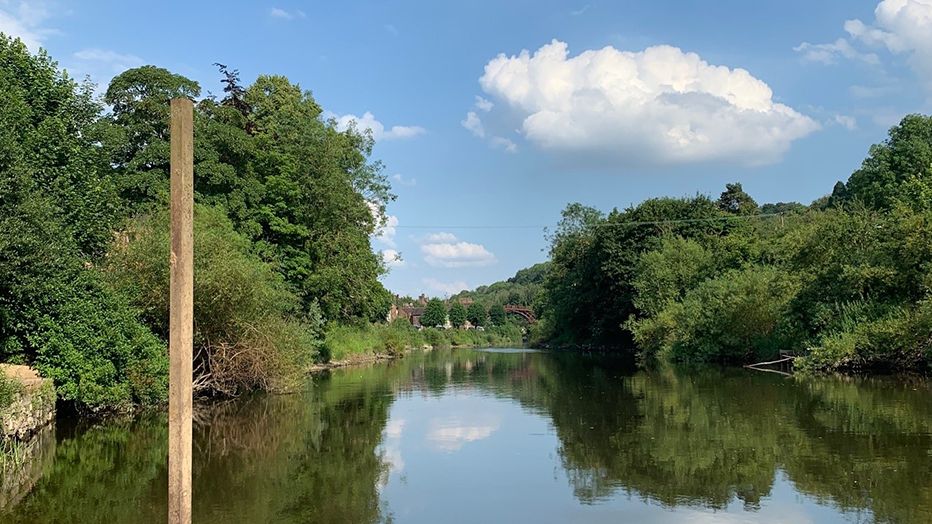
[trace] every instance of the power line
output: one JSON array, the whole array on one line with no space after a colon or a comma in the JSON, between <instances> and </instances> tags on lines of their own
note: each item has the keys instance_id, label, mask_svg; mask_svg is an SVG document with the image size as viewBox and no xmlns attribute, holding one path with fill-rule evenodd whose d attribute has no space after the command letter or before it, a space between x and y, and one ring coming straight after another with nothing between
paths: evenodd
<instances>
[{"instance_id":1,"label":"power line","mask_svg":"<svg viewBox=\"0 0 932 524\"><path fill-rule=\"evenodd\" d=\"M708 222L742 220L776 217L785 217L787 213L766 213L753 215L729 215L717 217L712 217L688 219L675 219L651 221L601 222L586 227L621 227L642 226ZM492 224L490 225L398 225L393 227L400 229L544 229L554 227L550 225L531 225L509 224Z\"/></svg>"}]
</instances>

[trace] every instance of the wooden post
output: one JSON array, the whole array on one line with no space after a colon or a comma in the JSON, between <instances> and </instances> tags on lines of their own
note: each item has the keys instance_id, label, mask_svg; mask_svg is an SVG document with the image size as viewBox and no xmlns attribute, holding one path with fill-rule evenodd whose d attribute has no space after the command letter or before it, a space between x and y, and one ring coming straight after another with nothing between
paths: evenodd
<instances>
[{"instance_id":1,"label":"wooden post","mask_svg":"<svg viewBox=\"0 0 932 524\"><path fill-rule=\"evenodd\" d=\"M170 361L169 392L168 523L173 524L189 524L191 520L192 482L192 413L193 395L192 390L193 358L193 102L186 98L171 99L171 177L170 182L171 234L170 273Z\"/></svg>"}]
</instances>

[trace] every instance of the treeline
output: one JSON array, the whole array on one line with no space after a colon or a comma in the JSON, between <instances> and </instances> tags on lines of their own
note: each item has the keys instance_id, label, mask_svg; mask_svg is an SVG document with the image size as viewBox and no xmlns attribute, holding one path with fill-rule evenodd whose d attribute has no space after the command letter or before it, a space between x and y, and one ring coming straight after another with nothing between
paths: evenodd
<instances>
[{"instance_id":1,"label":"treeline","mask_svg":"<svg viewBox=\"0 0 932 524\"><path fill-rule=\"evenodd\" d=\"M534 336L539 343L567 346L633 348L641 357L663 356L677 361L740 363L766 359L785 349L805 355L804 366L822 370L927 370L932 358L932 171L932 117L909 115L893 128L884 142L873 146L861 167L845 183L839 182L831 194L807 206L795 203L758 205L738 184L729 184L717 200L702 195L691 198L654 198L627 209L606 214L576 203L567 207L551 241L551 261L542 296L543 318Z\"/></svg>"},{"instance_id":2,"label":"treeline","mask_svg":"<svg viewBox=\"0 0 932 524\"><path fill-rule=\"evenodd\" d=\"M515 323L507 322L480 330L474 329L447 329L431 327L416 329L405 319L399 319L391 323L376 323L349 325L345 324L333 324L328 327L325 346L322 351L333 361L349 361L370 355L398 356L412 349L441 349L455 347L485 348L490 347L518 347L524 344L522 328Z\"/></svg>"},{"instance_id":3,"label":"treeline","mask_svg":"<svg viewBox=\"0 0 932 524\"><path fill-rule=\"evenodd\" d=\"M503 306L507 304L534 307L539 306L539 298L549 266L549 262L543 262L518 271L512 278L487 285L480 286L473 290L463 291L452 296L450 300L469 299L489 305L496 305Z\"/></svg>"},{"instance_id":4,"label":"treeline","mask_svg":"<svg viewBox=\"0 0 932 524\"><path fill-rule=\"evenodd\" d=\"M386 270L368 240L392 195L379 163L371 160L372 134L337 130L310 93L281 76L260 76L252 85L242 85L236 71L218 64L224 94L203 96L198 82L150 65L129 70L112 79L100 104L93 95L94 85L76 83L43 52L32 55L20 41L0 36L0 361L28 363L55 381L60 399L90 412L163 402L167 388L169 121L169 100L174 97L195 98L195 385L201 393L229 395L256 388L279 389L303 371L321 348L325 321L345 322L384 319L392 297L376 279Z\"/></svg>"}]
</instances>

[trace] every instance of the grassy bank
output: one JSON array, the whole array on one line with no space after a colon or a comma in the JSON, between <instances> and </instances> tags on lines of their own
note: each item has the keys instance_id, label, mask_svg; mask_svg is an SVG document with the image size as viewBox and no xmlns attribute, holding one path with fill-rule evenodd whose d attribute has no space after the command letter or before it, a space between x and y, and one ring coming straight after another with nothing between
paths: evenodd
<instances>
[{"instance_id":1,"label":"grassy bank","mask_svg":"<svg viewBox=\"0 0 932 524\"><path fill-rule=\"evenodd\" d=\"M327 331L325 343L319 357L320 362L341 361L360 357L378 355L398 355L409 349L421 348L428 346L434 348L471 347L518 346L523 344L521 327L513 324L489 327L483 331L458 329L444 329L427 328L418 330L406 322L397 322L389 324L331 324Z\"/></svg>"}]
</instances>

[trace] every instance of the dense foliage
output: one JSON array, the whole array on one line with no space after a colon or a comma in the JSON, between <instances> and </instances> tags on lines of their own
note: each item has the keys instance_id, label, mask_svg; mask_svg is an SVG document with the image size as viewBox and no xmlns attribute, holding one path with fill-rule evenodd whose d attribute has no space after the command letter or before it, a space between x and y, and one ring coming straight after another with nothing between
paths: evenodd
<instances>
[{"instance_id":1,"label":"dense foliage","mask_svg":"<svg viewBox=\"0 0 932 524\"><path fill-rule=\"evenodd\" d=\"M453 328L460 328L466 323L467 317L467 311L465 306L460 301L454 301L450 306L448 310L447 315Z\"/></svg>"},{"instance_id":2,"label":"dense foliage","mask_svg":"<svg viewBox=\"0 0 932 524\"><path fill-rule=\"evenodd\" d=\"M658 198L606 215L578 204L568 206L552 239L550 268L545 285L542 322L535 334L538 340L558 345L632 347L642 356L662 355L680 361L746 362L773 356L782 349L805 354L803 365L817 369L926 369L932 361L932 265L932 117L909 115L892 130L887 141L872 147L861 168L846 183L838 182L830 195L807 206L794 203L758 204L737 184L729 184L716 202L702 195L691 198Z\"/></svg>"},{"instance_id":3,"label":"dense foliage","mask_svg":"<svg viewBox=\"0 0 932 524\"><path fill-rule=\"evenodd\" d=\"M0 248L0 361L29 363L54 380L60 398L86 411L113 410L166 399L167 204L169 173L169 98L199 98L202 88L194 81L152 65L132 69L113 78L103 98L110 111L93 101L93 85L77 85L42 52L32 55L20 41L0 35ZM391 297L377 279L386 270L368 240L392 196L379 163L370 161L372 134L337 130L311 95L281 76L261 76L251 85L241 85L237 72L220 65L224 96L198 99L195 110L196 265L197 381L206 391L223 394L277 386L313 357L322 339L321 321L368 321L384 318Z\"/></svg>"},{"instance_id":4,"label":"dense foliage","mask_svg":"<svg viewBox=\"0 0 932 524\"><path fill-rule=\"evenodd\" d=\"M474 326L481 327L486 325L488 318L488 311L482 303L478 302L472 302L467 309L467 320Z\"/></svg>"},{"instance_id":5,"label":"dense foliage","mask_svg":"<svg viewBox=\"0 0 932 524\"><path fill-rule=\"evenodd\" d=\"M426 327L431 327L444 326L447 320L447 309L443 301L437 298L433 298L428 301L420 320L422 325Z\"/></svg>"},{"instance_id":6,"label":"dense foliage","mask_svg":"<svg viewBox=\"0 0 932 524\"><path fill-rule=\"evenodd\" d=\"M497 304L502 305L508 304L533 307L537 305L544 280L549 266L549 262L543 262L518 271L514 276L506 280L478 287L474 290L461 292L452 296L450 300L469 299L489 305Z\"/></svg>"}]
</instances>

